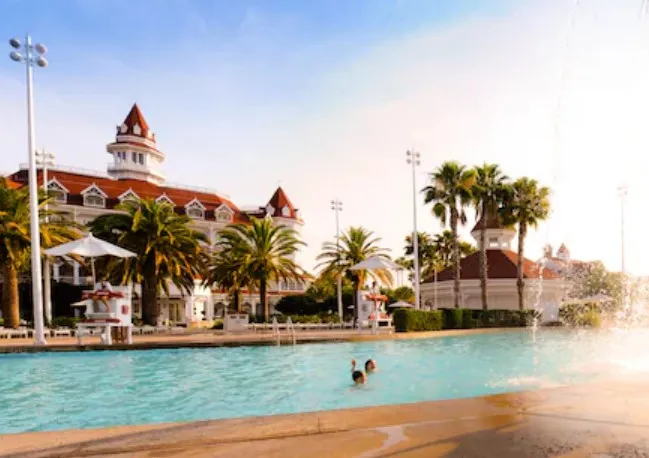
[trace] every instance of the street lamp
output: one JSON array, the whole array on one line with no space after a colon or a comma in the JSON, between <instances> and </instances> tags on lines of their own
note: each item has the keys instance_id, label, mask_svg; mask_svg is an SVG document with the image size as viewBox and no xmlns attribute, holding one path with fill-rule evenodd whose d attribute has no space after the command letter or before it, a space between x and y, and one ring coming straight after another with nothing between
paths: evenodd
<instances>
[{"instance_id":1,"label":"street lamp","mask_svg":"<svg viewBox=\"0 0 649 458\"><path fill-rule=\"evenodd\" d=\"M51 285L51 269L48 256L43 256L43 271L44 297L43 302L45 319L47 323L51 323L52 319ZM43 180L43 189L47 194L48 176L48 168L56 165L54 154L43 150L37 150L35 154L36 165L41 167ZM44 222L49 223L48 206L46 203Z\"/></svg>"},{"instance_id":2,"label":"street lamp","mask_svg":"<svg viewBox=\"0 0 649 458\"><path fill-rule=\"evenodd\" d=\"M407 160L406 162L411 165L412 172L413 212L413 235L414 277L415 301L415 309L420 309L420 278L419 255L418 239L417 220L417 200L416 177L416 167L420 165L420 152L410 151L406 151Z\"/></svg>"},{"instance_id":3,"label":"street lamp","mask_svg":"<svg viewBox=\"0 0 649 458\"><path fill-rule=\"evenodd\" d=\"M41 266L39 219L38 204L38 188L36 170L36 162L34 146L35 142L33 107L33 66L44 68L49 64L44 57L48 49L42 44L32 45L31 37L27 35L24 44L15 38L9 39L9 44L15 50L10 53L10 57L13 61L25 64L26 70L27 102L28 152L29 164L28 179L30 198L31 262L32 274L32 288L34 323L34 344L39 345L46 345L44 334L43 313L42 275Z\"/></svg>"},{"instance_id":4,"label":"street lamp","mask_svg":"<svg viewBox=\"0 0 649 458\"><path fill-rule=\"evenodd\" d=\"M336 232L336 241L337 253L340 257L340 234L339 213L342 209L342 203L339 199L335 199L331 201L331 209L335 212ZM343 321L343 311L342 288L342 273L339 273L337 280L337 294L338 312L341 322Z\"/></svg>"},{"instance_id":5,"label":"street lamp","mask_svg":"<svg viewBox=\"0 0 649 458\"><path fill-rule=\"evenodd\" d=\"M620 223L621 263L621 269L623 281L623 296L625 301L628 301L627 294L626 263L625 265L625 209L626 199L628 192L628 187L625 185L617 187L618 195L620 198ZM630 308L632 304L626 304Z\"/></svg>"}]
</instances>

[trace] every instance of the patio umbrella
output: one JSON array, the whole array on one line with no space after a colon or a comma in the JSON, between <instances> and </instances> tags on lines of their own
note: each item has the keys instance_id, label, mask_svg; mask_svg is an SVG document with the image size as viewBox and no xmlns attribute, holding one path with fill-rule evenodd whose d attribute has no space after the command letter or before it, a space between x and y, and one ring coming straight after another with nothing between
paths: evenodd
<instances>
[{"instance_id":1,"label":"patio umbrella","mask_svg":"<svg viewBox=\"0 0 649 458\"><path fill-rule=\"evenodd\" d=\"M403 268L394 262L388 259L378 256L372 256L351 267L350 266L350 270L378 270L383 269L402 270Z\"/></svg>"},{"instance_id":2,"label":"patio umbrella","mask_svg":"<svg viewBox=\"0 0 649 458\"><path fill-rule=\"evenodd\" d=\"M104 256L113 256L121 258L134 257L137 255L132 252L95 237L90 232L86 237L45 250L45 254L52 256L58 256L75 255L92 259L91 260L92 275L94 284L96 280L94 262L94 258Z\"/></svg>"},{"instance_id":3,"label":"patio umbrella","mask_svg":"<svg viewBox=\"0 0 649 458\"><path fill-rule=\"evenodd\" d=\"M388 305L389 308L412 308L415 307L411 304L407 302L403 301L399 301Z\"/></svg>"}]
</instances>

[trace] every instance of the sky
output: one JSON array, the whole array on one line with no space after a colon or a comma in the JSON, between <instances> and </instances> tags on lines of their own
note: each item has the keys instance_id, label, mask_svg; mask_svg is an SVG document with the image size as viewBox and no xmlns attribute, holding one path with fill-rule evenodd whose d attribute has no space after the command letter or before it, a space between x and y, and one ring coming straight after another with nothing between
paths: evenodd
<instances>
[{"instance_id":1,"label":"sky","mask_svg":"<svg viewBox=\"0 0 649 458\"><path fill-rule=\"evenodd\" d=\"M239 0L58 0L3 0L0 29L10 36L31 33L35 41L47 44L50 67L35 71L36 145L55 153L59 164L104 171L110 158L104 149L133 103L137 101L167 158L163 169L169 181L214 188L230 196L238 206L265 205L279 183L303 215L305 248L299 260L310 270L323 242L335 237L335 219L329 202L336 197L342 201L341 229L361 225L373 231L395 258L403 254L403 240L413 227L412 180L404 152L413 148L423 156L416 174L416 188L426 186L430 172L448 159L471 165L494 161L511 177L529 176L552 188L552 216L527 238L527 256L538 260L543 245L566 243L575 259L602 260L613 271L621 268L621 208L617 187L628 185L625 213L626 268L634 274L649 274L649 258L645 235L649 161L649 15L642 14L640 0L335 0ZM0 172L9 173L26 160L24 72L7 58L0 60ZM418 230L436 233L441 227L418 195ZM469 224L460 231L467 241L475 213L469 209Z\"/></svg>"}]
</instances>

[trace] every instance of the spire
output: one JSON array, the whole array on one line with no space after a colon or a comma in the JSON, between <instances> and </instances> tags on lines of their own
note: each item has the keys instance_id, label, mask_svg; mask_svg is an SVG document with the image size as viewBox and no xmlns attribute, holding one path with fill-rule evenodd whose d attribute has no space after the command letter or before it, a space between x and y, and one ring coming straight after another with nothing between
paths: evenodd
<instances>
[{"instance_id":1,"label":"spire","mask_svg":"<svg viewBox=\"0 0 649 458\"><path fill-rule=\"evenodd\" d=\"M143 138L155 143L155 135L150 130L148 124L145 119L136 102L126 117L123 123L117 129L117 135L131 135Z\"/></svg>"},{"instance_id":2,"label":"spire","mask_svg":"<svg viewBox=\"0 0 649 458\"><path fill-rule=\"evenodd\" d=\"M498 213L494 210L490 211L479 220L472 229L471 234L478 243L480 247L480 233L483 228L486 230L486 250L497 249L510 249L512 239L513 239L516 233L514 228L505 226L499 217Z\"/></svg>"},{"instance_id":3,"label":"spire","mask_svg":"<svg viewBox=\"0 0 649 458\"><path fill-rule=\"evenodd\" d=\"M298 211L291 202L280 185L277 189L266 206L266 213L273 217L281 217L285 218L298 219Z\"/></svg>"}]
</instances>

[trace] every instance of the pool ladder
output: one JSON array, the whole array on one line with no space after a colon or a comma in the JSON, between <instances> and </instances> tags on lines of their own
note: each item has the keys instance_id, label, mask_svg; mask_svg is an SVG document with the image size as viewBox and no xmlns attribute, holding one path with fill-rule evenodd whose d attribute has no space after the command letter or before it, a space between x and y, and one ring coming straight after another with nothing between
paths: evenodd
<instances>
[{"instance_id":1,"label":"pool ladder","mask_svg":"<svg viewBox=\"0 0 649 458\"><path fill-rule=\"evenodd\" d=\"M287 332L289 332L291 339L293 345L296 345L296 332L295 327L290 317L288 317L287 320L286 324L287 328Z\"/></svg>"},{"instance_id":2,"label":"pool ladder","mask_svg":"<svg viewBox=\"0 0 649 458\"><path fill-rule=\"evenodd\" d=\"M272 323L272 328L274 340L276 345L279 346L281 345L281 334L278 323L276 317L274 317ZM296 334L295 327L290 317L287 320L286 325L287 331L291 340L292 344L295 345L296 343Z\"/></svg>"}]
</instances>

